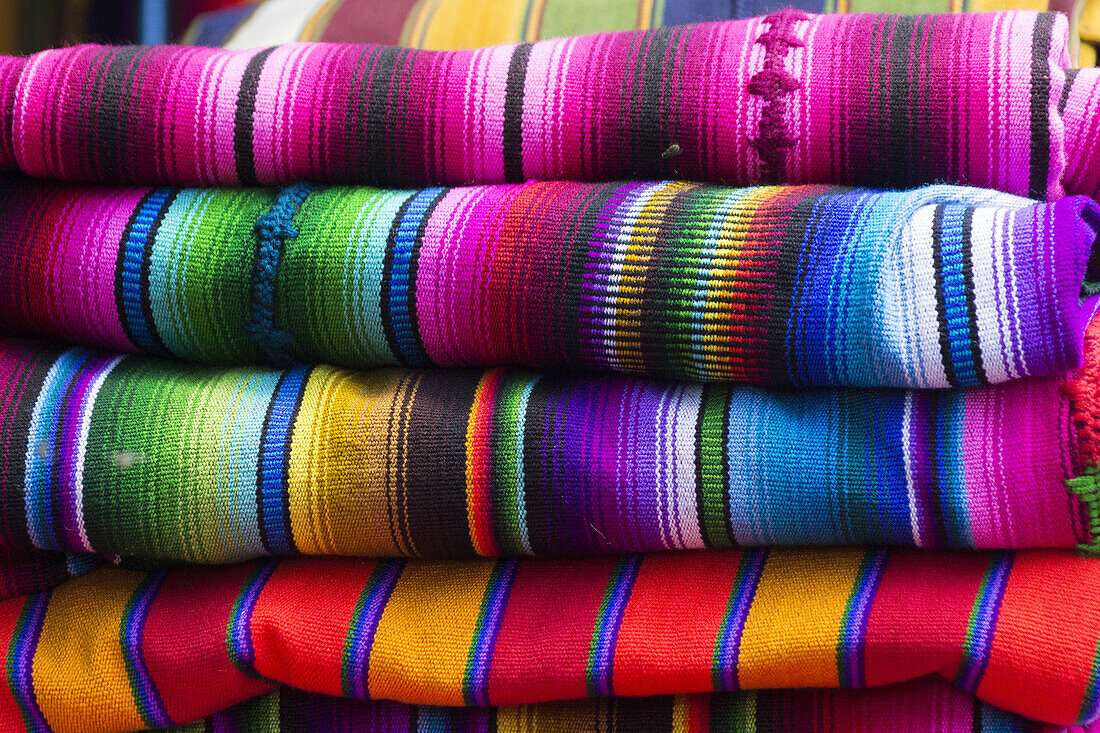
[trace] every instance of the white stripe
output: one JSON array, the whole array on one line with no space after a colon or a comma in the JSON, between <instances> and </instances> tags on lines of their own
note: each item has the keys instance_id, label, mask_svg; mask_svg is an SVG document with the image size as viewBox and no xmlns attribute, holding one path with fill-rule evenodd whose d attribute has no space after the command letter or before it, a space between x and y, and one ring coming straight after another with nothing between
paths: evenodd
<instances>
[{"instance_id":1,"label":"white stripe","mask_svg":"<svg viewBox=\"0 0 1100 733\"><path fill-rule=\"evenodd\" d=\"M72 490L81 549L86 552L93 552L94 550L87 536L84 520L83 499L83 474L87 441L94 404L104 381L110 372L126 357L121 355L115 357L105 365L95 379L90 388L80 418L80 428L78 440L76 447L76 455Z\"/></svg>"},{"instance_id":2,"label":"white stripe","mask_svg":"<svg viewBox=\"0 0 1100 733\"><path fill-rule=\"evenodd\" d=\"M238 28L224 45L224 48L238 50L283 44L300 40L301 33L315 14L328 0L267 0L258 6L247 20Z\"/></svg>"},{"instance_id":3,"label":"white stripe","mask_svg":"<svg viewBox=\"0 0 1100 733\"><path fill-rule=\"evenodd\" d=\"M911 438L912 402L913 394L908 390L905 394L905 405L903 414L902 435L901 443L904 461L909 511L911 531L915 546L923 547L917 514L916 497L916 489L914 483L911 455L909 450Z\"/></svg>"}]
</instances>

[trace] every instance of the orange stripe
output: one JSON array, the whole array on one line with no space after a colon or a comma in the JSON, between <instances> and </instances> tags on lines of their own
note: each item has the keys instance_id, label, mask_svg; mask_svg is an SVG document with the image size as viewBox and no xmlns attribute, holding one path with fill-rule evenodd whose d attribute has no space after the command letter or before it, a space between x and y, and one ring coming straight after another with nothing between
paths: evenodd
<instances>
[{"instance_id":1,"label":"orange stripe","mask_svg":"<svg viewBox=\"0 0 1100 733\"><path fill-rule=\"evenodd\" d=\"M478 384L468 425L466 441L467 460L466 464L467 508L469 531L474 550L480 555L495 556L501 554L495 538L492 515L491 450L492 422L497 395L503 378L503 369L497 368L486 373Z\"/></svg>"}]
</instances>

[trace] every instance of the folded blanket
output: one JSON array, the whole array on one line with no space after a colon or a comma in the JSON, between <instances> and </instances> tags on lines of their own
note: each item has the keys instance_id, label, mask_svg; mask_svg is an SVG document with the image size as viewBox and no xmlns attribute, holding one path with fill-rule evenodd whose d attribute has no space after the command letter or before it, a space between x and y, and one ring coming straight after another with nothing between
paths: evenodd
<instances>
[{"instance_id":1,"label":"folded blanket","mask_svg":"<svg viewBox=\"0 0 1100 733\"><path fill-rule=\"evenodd\" d=\"M975 733L1098 733L1100 725L1063 727L1037 724L981 702L934 676L912 682L863 690L774 690L634 698L608 698L494 708L411 706L385 701L357 701L281 688L217 714L200 723L173 729L173 733L315 733L323 722L323 729L332 733L358 733L362 731L494 733L738 733Z\"/></svg>"},{"instance_id":2,"label":"folded blanket","mask_svg":"<svg viewBox=\"0 0 1100 733\"><path fill-rule=\"evenodd\" d=\"M668 377L778 385L940 387L994 383L1031 375L1061 374L1080 365L1082 331L1094 304L1080 299L1090 252L1100 226L1100 206L1083 196L1046 204L984 190L934 185L906 193L814 186L737 189L676 182L598 184L548 183L405 191L296 185L283 189L148 189L53 185L19 179L0 186L0 318L8 329L116 350L144 352L215 364L322 362L357 367L400 364L449 366L523 364L542 369L569 367Z\"/></svg>"},{"instance_id":3,"label":"folded blanket","mask_svg":"<svg viewBox=\"0 0 1100 733\"><path fill-rule=\"evenodd\" d=\"M327 694L441 705L508 705L613 695L628 696L785 687L853 688L893 683L936 673L992 705L1037 720L1060 725L1091 722L1100 713L1097 680L1100 650L1100 563L1066 550L987 554L905 550L817 549L634 555L576 560L517 560L450 562L302 559L145 573L104 567L42 594L0 602L0 646L7 663L0 695L0 722L9 730L20 720L33 730L122 730L194 720L264 692L276 683Z\"/></svg>"},{"instance_id":4,"label":"folded blanket","mask_svg":"<svg viewBox=\"0 0 1100 733\"><path fill-rule=\"evenodd\" d=\"M1066 90L1061 105L1064 115L1068 156L1065 183L1067 190L1072 193L1088 195L1100 201L1100 67L1069 71Z\"/></svg>"},{"instance_id":5,"label":"folded blanket","mask_svg":"<svg viewBox=\"0 0 1100 733\"><path fill-rule=\"evenodd\" d=\"M816 15L790 10L755 19L509 45L474 51L430 52L379 46L300 44L238 52L168 46L115 48L87 45L42 52L28 59L19 80L14 106L12 154L26 173L72 180L188 185L286 183L299 179L398 186L516 182L531 179L599 180L678 177L732 183L831 183L902 188L933 182L961 183L1040 198L1059 198L1065 158L1062 122L1057 110L1068 62L1066 16L1028 12L929 16Z\"/></svg>"},{"instance_id":6,"label":"folded blanket","mask_svg":"<svg viewBox=\"0 0 1100 733\"><path fill-rule=\"evenodd\" d=\"M535 3L524 0L435 0L429 4L412 0L340 0L336 5L326 0L267 0L243 8L207 13L195 19L182 39L182 43L243 49L297 41L372 43L441 50L467 48L610 31L643 30L657 27L751 17L794 7L808 12L831 13L885 13L903 11L910 13L978 12L1013 9L1056 10L1067 13L1076 39L1075 22L1082 3L1072 0L911 0L903 6L890 0L677 0L673 2L652 2L645 0L545 0Z\"/></svg>"},{"instance_id":7,"label":"folded blanket","mask_svg":"<svg viewBox=\"0 0 1100 733\"><path fill-rule=\"evenodd\" d=\"M1089 406L1100 397L1100 386L1050 377L967 391L823 390L785 392L746 387L653 382L628 377L542 375L521 370L459 371L391 369L359 373L322 366L281 371L187 367L157 360L0 338L0 550L50 549L201 562L230 562L271 554L458 557L527 554L552 555L776 544L888 544L964 548L1075 547L1100 551L1100 504L1090 472L1100 440ZM1089 373L1100 373L1100 349L1091 350Z\"/></svg>"}]
</instances>

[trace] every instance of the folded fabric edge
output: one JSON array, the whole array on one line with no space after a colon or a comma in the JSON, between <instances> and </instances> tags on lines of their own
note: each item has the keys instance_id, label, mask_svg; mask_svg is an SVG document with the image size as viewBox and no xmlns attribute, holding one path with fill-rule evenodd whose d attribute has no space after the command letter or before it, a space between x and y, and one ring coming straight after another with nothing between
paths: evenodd
<instances>
[{"instance_id":1,"label":"folded fabric edge","mask_svg":"<svg viewBox=\"0 0 1100 733\"><path fill-rule=\"evenodd\" d=\"M933 676L911 682L860 690L768 690L625 698L584 699L559 703L484 708L419 706L383 701L357 701L282 686L218 712L205 719L169 729L174 733L215 731L219 733L252 732L261 723L280 733L310 730L323 717L331 731L359 730L367 726L393 726L386 730L422 730L427 727L471 733L502 733L519 729L531 733L630 733L642 726L651 733L695 732L738 733L791 729L808 733L840 730L859 723L861 730L871 730L873 726L899 725L911 733L965 733L1015 727L1037 733L1100 733L1100 724L1065 727L1034 723L986 704Z\"/></svg>"},{"instance_id":2,"label":"folded fabric edge","mask_svg":"<svg viewBox=\"0 0 1100 733\"><path fill-rule=\"evenodd\" d=\"M1084 331L1084 361L1081 369L1063 385L1063 390L1069 395L1076 427L1080 466L1077 476L1067 481L1068 488L1080 499L1085 508L1090 540L1077 546L1080 550L1100 557L1100 318L1093 318Z\"/></svg>"}]
</instances>

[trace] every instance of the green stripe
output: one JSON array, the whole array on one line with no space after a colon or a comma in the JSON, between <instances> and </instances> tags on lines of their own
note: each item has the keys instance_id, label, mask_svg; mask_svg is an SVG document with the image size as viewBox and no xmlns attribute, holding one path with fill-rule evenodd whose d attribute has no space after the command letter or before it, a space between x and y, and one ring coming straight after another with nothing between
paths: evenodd
<instances>
[{"instance_id":1,"label":"green stripe","mask_svg":"<svg viewBox=\"0 0 1100 733\"><path fill-rule=\"evenodd\" d=\"M733 391L732 386L716 384L703 387L702 405L700 409L696 459L699 470L699 510L700 527L704 542L709 547L732 547L735 542L728 529L729 498L727 492L729 481L727 457L728 425L728 413Z\"/></svg>"}]
</instances>

